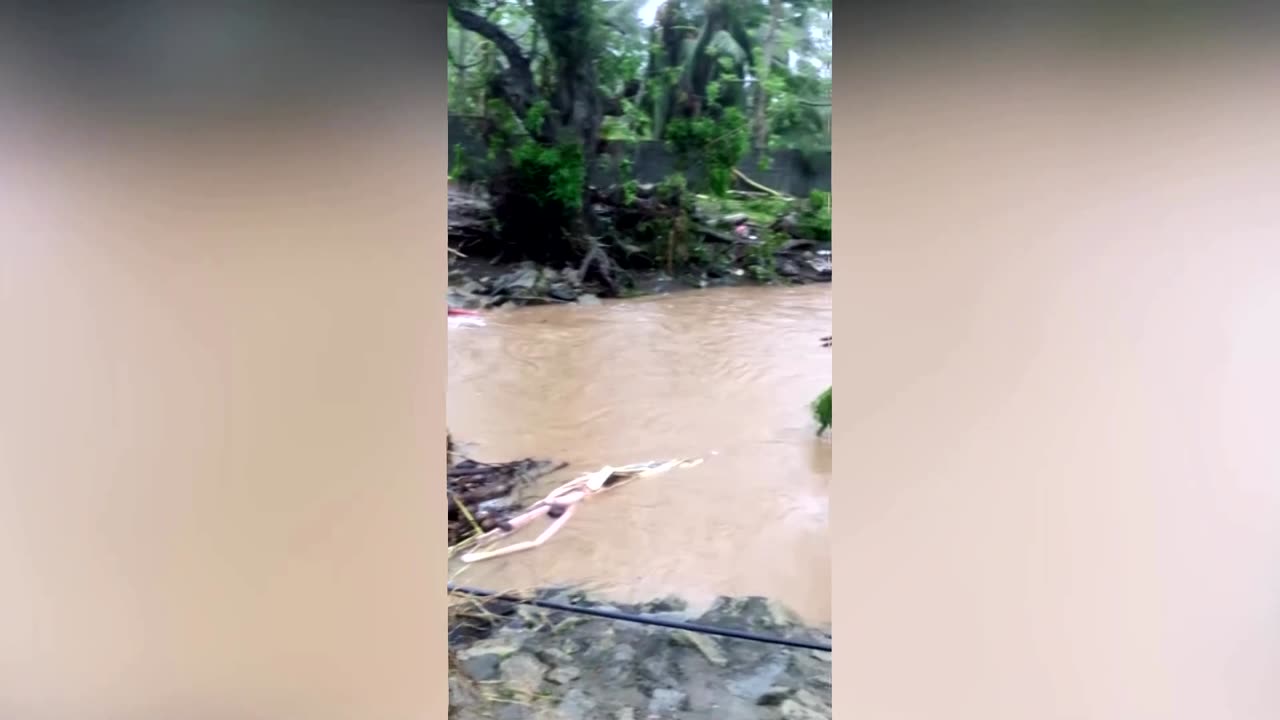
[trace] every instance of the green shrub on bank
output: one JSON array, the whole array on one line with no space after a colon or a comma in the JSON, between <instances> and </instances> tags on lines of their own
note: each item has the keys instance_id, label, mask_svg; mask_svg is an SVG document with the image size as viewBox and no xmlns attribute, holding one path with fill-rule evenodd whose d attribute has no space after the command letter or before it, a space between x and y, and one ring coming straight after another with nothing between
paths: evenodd
<instances>
[{"instance_id":1,"label":"green shrub on bank","mask_svg":"<svg viewBox=\"0 0 1280 720\"><path fill-rule=\"evenodd\" d=\"M830 386L812 403L812 408L815 418L819 424L818 434L820 435L832 426L832 389Z\"/></svg>"}]
</instances>

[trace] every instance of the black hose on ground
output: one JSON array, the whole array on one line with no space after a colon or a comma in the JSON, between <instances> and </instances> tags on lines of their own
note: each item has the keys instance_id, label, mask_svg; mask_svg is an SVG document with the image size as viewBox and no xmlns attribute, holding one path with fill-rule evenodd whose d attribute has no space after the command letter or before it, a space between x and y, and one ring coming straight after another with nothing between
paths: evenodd
<instances>
[{"instance_id":1,"label":"black hose on ground","mask_svg":"<svg viewBox=\"0 0 1280 720\"><path fill-rule=\"evenodd\" d=\"M551 610L591 616L605 619L642 624L698 633L824 652L832 652L832 645L812 641L768 636L737 630L649 616L638 615L617 610L609 610L572 605L553 601L513 596L491 591L459 586L449 583L447 591L476 597L533 606Z\"/></svg>"}]
</instances>

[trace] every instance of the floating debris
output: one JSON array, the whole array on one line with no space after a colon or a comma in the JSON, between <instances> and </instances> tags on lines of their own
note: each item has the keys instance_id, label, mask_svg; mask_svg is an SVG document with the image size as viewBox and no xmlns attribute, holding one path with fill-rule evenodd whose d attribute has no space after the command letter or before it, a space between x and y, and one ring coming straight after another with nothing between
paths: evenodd
<instances>
[{"instance_id":1,"label":"floating debris","mask_svg":"<svg viewBox=\"0 0 1280 720\"><path fill-rule=\"evenodd\" d=\"M630 480L659 474L678 468L692 467L701 463L701 459L676 459L672 460L634 464L618 467L606 466L596 471L582 475L554 489L545 497L520 514L497 522L495 527L473 538L474 547L489 544L518 532L544 516L551 519L551 523L537 538L492 550L474 550L461 557L462 561L470 563L507 555L538 547L553 537L571 518L583 500L621 485Z\"/></svg>"},{"instance_id":2,"label":"floating debris","mask_svg":"<svg viewBox=\"0 0 1280 720\"><path fill-rule=\"evenodd\" d=\"M519 489L537 479L563 468L564 464L553 466L550 462L528 459L502 463L486 463L466 458L449 463L447 470L447 492L449 544L451 548L493 529L520 510L520 503L515 494Z\"/></svg>"}]
</instances>

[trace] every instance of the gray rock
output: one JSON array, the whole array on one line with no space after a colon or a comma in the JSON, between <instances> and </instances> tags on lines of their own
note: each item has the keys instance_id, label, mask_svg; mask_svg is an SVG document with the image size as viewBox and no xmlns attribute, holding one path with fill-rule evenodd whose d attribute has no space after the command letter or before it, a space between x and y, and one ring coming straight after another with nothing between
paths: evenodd
<instances>
[{"instance_id":1,"label":"gray rock","mask_svg":"<svg viewBox=\"0 0 1280 720\"><path fill-rule=\"evenodd\" d=\"M573 655L558 648L547 648L537 652L538 658L548 665L567 665L573 663Z\"/></svg>"},{"instance_id":2,"label":"gray rock","mask_svg":"<svg viewBox=\"0 0 1280 720\"><path fill-rule=\"evenodd\" d=\"M796 613L786 606L772 599L766 599L765 602L770 616L774 624L778 626L802 626L802 620Z\"/></svg>"},{"instance_id":3,"label":"gray rock","mask_svg":"<svg viewBox=\"0 0 1280 720\"><path fill-rule=\"evenodd\" d=\"M520 653L503 660L500 664L499 669L502 680L510 689L531 695L539 689L548 670L546 666L530 654Z\"/></svg>"},{"instance_id":4,"label":"gray rock","mask_svg":"<svg viewBox=\"0 0 1280 720\"><path fill-rule=\"evenodd\" d=\"M507 497L502 498L496 498L478 503L475 508L478 513L484 513L501 514L509 510L516 508L519 504L515 498Z\"/></svg>"},{"instance_id":5,"label":"gray rock","mask_svg":"<svg viewBox=\"0 0 1280 720\"><path fill-rule=\"evenodd\" d=\"M759 696L755 701L757 705L766 706L775 706L779 705L784 701L790 698L795 692L792 688L780 686L776 686L770 688L764 693Z\"/></svg>"},{"instance_id":6,"label":"gray rock","mask_svg":"<svg viewBox=\"0 0 1280 720\"><path fill-rule=\"evenodd\" d=\"M778 261L777 266L777 270L778 274L784 277L794 277L800 274L800 267L793 261L785 258Z\"/></svg>"},{"instance_id":7,"label":"gray rock","mask_svg":"<svg viewBox=\"0 0 1280 720\"><path fill-rule=\"evenodd\" d=\"M502 277L495 285L494 292L504 292L508 293L532 290L536 285L540 277L540 271L535 267L522 268Z\"/></svg>"},{"instance_id":8,"label":"gray rock","mask_svg":"<svg viewBox=\"0 0 1280 720\"><path fill-rule=\"evenodd\" d=\"M672 675L671 664L665 658L659 657L646 657L640 664L643 675L656 684L666 684L672 681Z\"/></svg>"},{"instance_id":9,"label":"gray rock","mask_svg":"<svg viewBox=\"0 0 1280 720\"><path fill-rule=\"evenodd\" d=\"M819 256L807 261L807 263L814 272L821 276L829 276L832 272L832 264L829 257L823 257Z\"/></svg>"},{"instance_id":10,"label":"gray rock","mask_svg":"<svg viewBox=\"0 0 1280 720\"><path fill-rule=\"evenodd\" d=\"M457 660L464 660L474 657L491 654L503 658L513 655L521 649L524 637L513 634L503 633L477 642L470 646L459 650L456 654Z\"/></svg>"},{"instance_id":11,"label":"gray rock","mask_svg":"<svg viewBox=\"0 0 1280 720\"><path fill-rule=\"evenodd\" d=\"M500 705L496 713L495 720L531 720L536 717L533 709L524 705L516 703L509 703Z\"/></svg>"},{"instance_id":12,"label":"gray rock","mask_svg":"<svg viewBox=\"0 0 1280 720\"><path fill-rule=\"evenodd\" d=\"M554 299L567 302L571 302L579 298L578 291L569 285L564 283L556 283L549 288L547 292L548 296Z\"/></svg>"},{"instance_id":13,"label":"gray rock","mask_svg":"<svg viewBox=\"0 0 1280 720\"><path fill-rule=\"evenodd\" d=\"M566 665L554 668L547 673L546 678L549 682L561 685L565 685L581 676L581 671L575 667Z\"/></svg>"},{"instance_id":14,"label":"gray rock","mask_svg":"<svg viewBox=\"0 0 1280 720\"><path fill-rule=\"evenodd\" d=\"M651 695L648 710L651 715L666 716L683 708L687 700L687 695L684 691L667 688L660 688L653 691Z\"/></svg>"},{"instance_id":15,"label":"gray rock","mask_svg":"<svg viewBox=\"0 0 1280 720\"><path fill-rule=\"evenodd\" d=\"M601 299L596 295L589 293L585 293L577 297L577 303L581 305L589 305L593 306L602 304Z\"/></svg>"},{"instance_id":16,"label":"gray rock","mask_svg":"<svg viewBox=\"0 0 1280 720\"><path fill-rule=\"evenodd\" d=\"M569 624L549 615L552 626L536 630L513 630L539 621L540 612L529 610L496 618L496 631L487 639L469 644L455 655L455 672L450 679L450 717L454 720L545 720L553 717L574 720L814 720L831 718L830 653L782 650L765 645L727 641L714 637L583 618ZM698 621L786 636L819 636L818 629L804 627L788 610L763 598L721 598ZM631 613L677 615L682 602L674 601L618 606ZM593 607L607 607L595 599L575 596L577 601ZM489 681L478 687L469 677Z\"/></svg>"},{"instance_id":17,"label":"gray rock","mask_svg":"<svg viewBox=\"0 0 1280 720\"><path fill-rule=\"evenodd\" d=\"M497 679L499 675L499 666L502 658L495 654L485 654L458 660L458 666L463 673L474 680L483 682Z\"/></svg>"},{"instance_id":18,"label":"gray rock","mask_svg":"<svg viewBox=\"0 0 1280 720\"><path fill-rule=\"evenodd\" d=\"M795 701L790 699L782 702L780 706L781 716L785 720L830 720L832 716L829 709L825 712L821 711L801 705Z\"/></svg>"},{"instance_id":19,"label":"gray rock","mask_svg":"<svg viewBox=\"0 0 1280 720\"><path fill-rule=\"evenodd\" d=\"M794 213L790 213L780 218L775 222L774 227L782 232L794 237L798 236L801 231L798 216Z\"/></svg>"},{"instance_id":20,"label":"gray rock","mask_svg":"<svg viewBox=\"0 0 1280 720\"><path fill-rule=\"evenodd\" d=\"M548 614L547 611L537 607L525 605L520 605L515 608L515 612L516 616L526 623L533 626L540 626L546 623Z\"/></svg>"},{"instance_id":21,"label":"gray rock","mask_svg":"<svg viewBox=\"0 0 1280 720\"><path fill-rule=\"evenodd\" d=\"M592 698L581 689L573 688L566 693L557 708L557 717L566 720L591 720L599 716L595 711L598 705L597 701Z\"/></svg>"},{"instance_id":22,"label":"gray rock","mask_svg":"<svg viewBox=\"0 0 1280 720\"><path fill-rule=\"evenodd\" d=\"M474 705L476 701L476 694L468 684L455 675L451 675L449 679L449 704L450 708Z\"/></svg>"},{"instance_id":23,"label":"gray rock","mask_svg":"<svg viewBox=\"0 0 1280 720\"><path fill-rule=\"evenodd\" d=\"M629 663L635 660L636 654L634 647L624 644L616 647L612 654L612 661L616 663Z\"/></svg>"},{"instance_id":24,"label":"gray rock","mask_svg":"<svg viewBox=\"0 0 1280 720\"><path fill-rule=\"evenodd\" d=\"M674 642L691 646L699 650L712 665L719 667L727 666L728 660L718 642L704 634L682 630L671 636Z\"/></svg>"},{"instance_id":25,"label":"gray rock","mask_svg":"<svg viewBox=\"0 0 1280 720\"><path fill-rule=\"evenodd\" d=\"M570 267L565 267L560 273L562 281L572 286L576 286L581 283L581 279L578 270Z\"/></svg>"},{"instance_id":26,"label":"gray rock","mask_svg":"<svg viewBox=\"0 0 1280 720\"><path fill-rule=\"evenodd\" d=\"M791 698L783 701L779 707L783 720L829 720L832 716L830 703L825 703L818 697L806 690L800 690Z\"/></svg>"},{"instance_id":27,"label":"gray rock","mask_svg":"<svg viewBox=\"0 0 1280 720\"><path fill-rule=\"evenodd\" d=\"M758 705L776 705L780 700L776 702L762 702L762 698L768 695L776 686L778 680L790 665L790 658L783 654L776 654L754 671L747 675L730 680L727 684L728 689L735 695Z\"/></svg>"}]
</instances>

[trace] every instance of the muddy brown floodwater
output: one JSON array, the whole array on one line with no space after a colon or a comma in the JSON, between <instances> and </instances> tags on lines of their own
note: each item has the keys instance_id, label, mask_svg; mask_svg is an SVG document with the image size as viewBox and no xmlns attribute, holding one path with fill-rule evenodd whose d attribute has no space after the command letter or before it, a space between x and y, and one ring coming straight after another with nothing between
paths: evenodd
<instances>
[{"instance_id":1,"label":"muddy brown floodwater","mask_svg":"<svg viewBox=\"0 0 1280 720\"><path fill-rule=\"evenodd\" d=\"M562 305L493 312L484 327L453 328L449 334L448 426L477 458L494 461L533 456L568 462L571 467L539 484L530 495L600 466L679 457L703 458L702 465L640 480L588 501L558 535L538 549L467 566L458 581L493 588L521 588L544 584L581 583L619 601L637 601L674 593L697 605L720 595L763 595L782 602L813 623L830 622L830 555L828 547L828 487L831 469L831 442L818 438L808 404L831 382L831 352L819 340L831 331L831 285L788 288L727 288L610 302L596 306Z\"/></svg>"}]
</instances>

